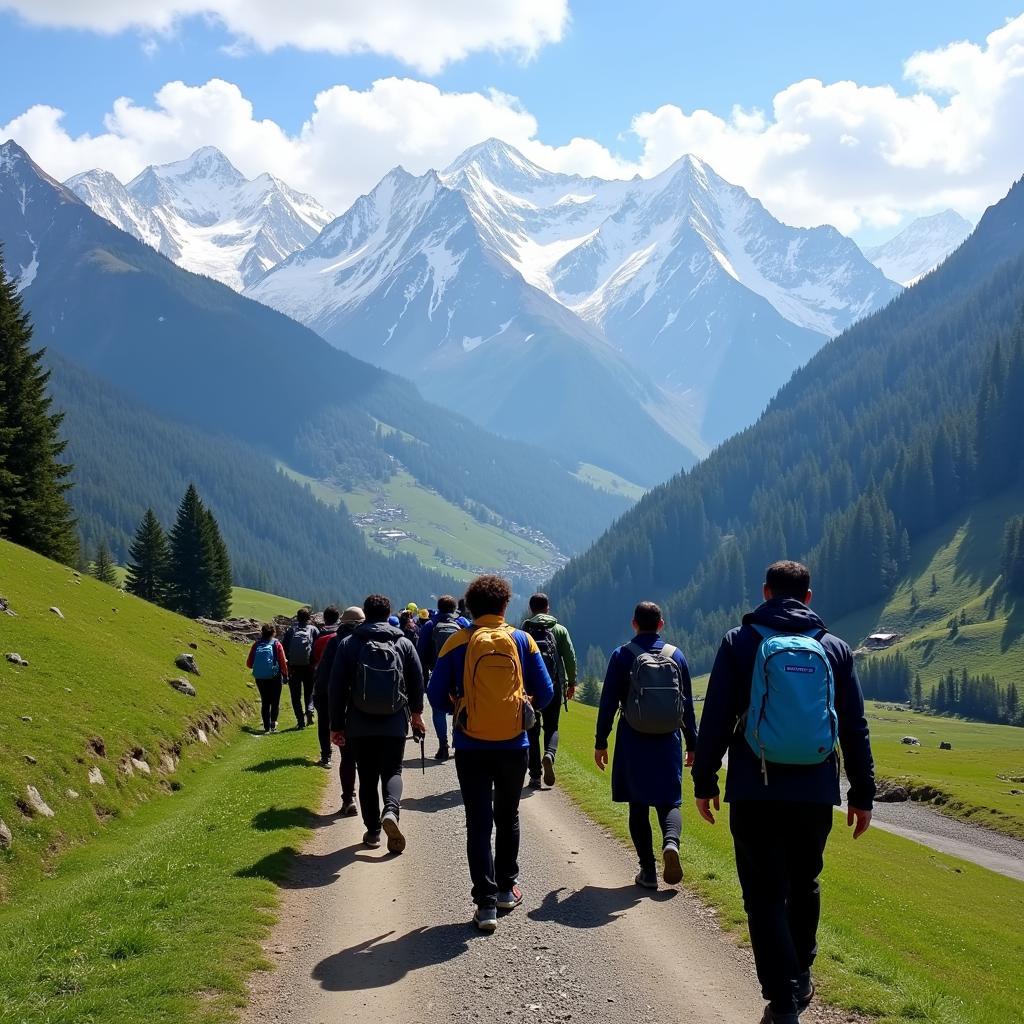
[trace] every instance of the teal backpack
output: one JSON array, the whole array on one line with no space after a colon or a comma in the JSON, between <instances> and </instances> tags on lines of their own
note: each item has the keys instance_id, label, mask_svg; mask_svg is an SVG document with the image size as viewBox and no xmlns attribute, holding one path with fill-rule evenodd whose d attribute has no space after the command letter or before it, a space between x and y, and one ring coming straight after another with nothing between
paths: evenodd
<instances>
[{"instance_id":1,"label":"teal backpack","mask_svg":"<svg viewBox=\"0 0 1024 1024\"><path fill-rule=\"evenodd\" d=\"M764 627L752 625L762 638L757 655L751 682L750 703L745 716L744 735L749 746L760 759L764 781L767 786L767 762L788 765L810 765L824 763L836 748L838 721L835 708L835 682L831 664L820 641L826 631L822 629L794 634L775 633Z\"/></svg>"}]
</instances>

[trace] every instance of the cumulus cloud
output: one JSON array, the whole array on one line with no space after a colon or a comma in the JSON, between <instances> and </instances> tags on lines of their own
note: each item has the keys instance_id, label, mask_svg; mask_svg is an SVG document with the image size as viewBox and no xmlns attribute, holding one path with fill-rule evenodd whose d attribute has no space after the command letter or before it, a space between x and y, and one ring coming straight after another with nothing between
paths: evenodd
<instances>
[{"instance_id":1,"label":"cumulus cloud","mask_svg":"<svg viewBox=\"0 0 1024 1024\"><path fill-rule=\"evenodd\" d=\"M727 179L744 186L778 216L796 225L831 223L848 232L895 225L907 217L951 206L972 217L1001 196L1024 167L1024 15L991 34L982 45L959 43L908 58L904 88L809 80L794 83L775 95L770 111L734 109L726 116L668 105L636 115L629 128L641 152L632 160L590 138L575 138L560 147L544 143L536 118L513 97L496 91L448 93L429 83L406 78L381 79L362 91L341 84L316 95L306 122L293 134L271 120L259 119L238 86L218 79L199 85L169 82L147 106L122 97L114 102L100 133L72 136L63 129L60 109L34 106L0 129L0 139L12 135L54 176L61 178L94 166L106 167L126 181L146 165L178 159L204 144L216 144L248 176L269 170L340 212L399 162L414 174L445 166L465 148L492 135L506 140L538 163L555 170L608 177L657 174L687 152L697 154Z\"/></svg>"},{"instance_id":2,"label":"cumulus cloud","mask_svg":"<svg viewBox=\"0 0 1024 1024\"><path fill-rule=\"evenodd\" d=\"M387 0L386 4L355 0L215 0L61 0L0 0L0 9L13 10L32 24L56 27L69 27L111 34L133 29L146 33L170 33L183 19L201 15L218 21L241 43L267 52L284 46L341 54L372 52L392 56L426 73L435 74L447 64L480 50L508 51L530 58L545 44L560 40L568 21L568 0Z\"/></svg>"}]
</instances>

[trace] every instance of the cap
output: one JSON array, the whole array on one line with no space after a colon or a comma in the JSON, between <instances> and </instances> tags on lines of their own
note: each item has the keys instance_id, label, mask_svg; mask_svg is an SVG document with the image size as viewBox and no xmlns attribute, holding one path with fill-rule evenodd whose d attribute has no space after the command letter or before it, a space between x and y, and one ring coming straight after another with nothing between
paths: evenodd
<instances>
[{"instance_id":1,"label":"cap","mask_svg":"<svg viewBox=\"0 0 1024 1024\"><path fill-rule=\"evenodd\" d=\"M424 608L419 610L419 617L421 620L425 620L429 619L429 613L428 609Z\"/></svg>"},{"instance_id":2,"label":"cap","mask_svg":"<svg viewBox=\"0 0 1024 1024\"><path fill-rule=\"evenodd\" d=\"M340 621L347 624L356 623L361 623L365 621L365 616L363 610L357 606L349 606L343 613Z\"/></svg>"},{"instance_id":3,"label":"cap","mask_svg":"<svg viewBox=\"0 0 1024 1024\"><path fill-rule=\"evenodd\" d=\"M414 602L410 602L406 607L405 611L406 610L414 614L418 613L418 606Z\"/></svg>"}]
</instances>

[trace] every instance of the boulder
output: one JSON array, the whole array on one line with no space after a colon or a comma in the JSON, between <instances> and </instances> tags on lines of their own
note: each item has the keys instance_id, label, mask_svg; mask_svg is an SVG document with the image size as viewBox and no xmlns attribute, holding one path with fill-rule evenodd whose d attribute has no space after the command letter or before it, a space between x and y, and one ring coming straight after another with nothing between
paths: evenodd
<instances>
[{"instance_id":1,"label":"boulder","mask_svg":"<svg viewBox=\"0 0 1024 1024\"><path fill-rule=\"evenodd\" d=\"M199 676L201 674L193 655L186 653L182 653L177 656L174 664L182 670Z\"/></svg>"},{"instance_id":2,"label":"boulder","mask_svg":"<svg viewBox=\"0 0 1024 1024\"><path fill-rule=\"evenodd\" d=\"M196 739L203 744L208 744L208 739L206 731L203 728L197 727L195 731L196 735Z\"/></svg>"},{"instance_id":3,"label":"boulder","mask_svg":"<svg viewBox=\"0 0 1024 1024\"><path fill-rule=\"evenodd\" d=\"M34 786L28 785L26 788L26 796L28 805L33 812L45 817L51 818L55 816L55 812L46 804L39 792Z\"/></svg>"},{"instance_id":4,"label":"boulder","mask_svg":"<svg viewBox=\"0 0 1024 1024\"><path fill-rule=\"evenodd\" d=\"M36 765L38 762L34 756L30 754L25 754L24 757L25 761L30 765Z\"/></svg>"},{"instance_id":5,"label":"boulder","mask_svg":"<svg viewBox=\"0 0 1024 1024\"><path fill-rule=\"evenodd\" d=\"M190 649L194 650L198 650L198 644L194 642L190 642L188 646L189 646Z\"/></svg>"},{"instance_id":6,"label":"boulder","mask_svg":"<svg viewBox=\"0 0 1024 1024\"><path fill-rule=\"evenodd\" d=\"M18 614L11 608L8 600L4 597L0 597L0 614L4 614L15 618Z\"/></svg>"},{"instance_id":7,"label":"boulder","mask_svg":"<svg viewBox=\"0 0 1024 1024\"><path fill-rule=\"evenodd\" d=\"M10 849L13 843L13 836L9 828L4 821L0 818L0 849Z\"/></svg>"},{"instance_id":8,"label":"boulder","mask_svg":"<svg viewBox=\"0 0 1024 1024\"><path fill-rule=\"evenodd\" d=\"M17 652L10 652L5 655L7 661L15 665L27 667L29 663Z\"/></svg>"},{"instance_id":9,"label":"boulder","mask_svg":"<svg viewBox=\"0 0 1024 1024\"><path fill-rule=\"evenodd\" d=\"M31 716L27 715L20 716L21 721L25 723L32 723L33 720Z\"/></svg>"},{"instance_id":10,"label":"boulder","mask_svg":"<svg viewBox=\"0 0 1024 1024\"><path fill-rule=\"evenodd\" d=\"M58 607L54 606L49 608L49 611L54 614L60 619L64 619L65 617L62 612Z\"/></svg>"},{"instance_id":11,"label":"boulder","mask_svg":"<svg viewBox=\"0 0 1024 1024\"><path fill-rule=\"evenodd\" d=\"M131 757L130 762L134 769L145 775L151 774L151 770L149 764L144 760L135 757Z\"/></svg>"},{"instance_id":12,"label":"boulder","mask_svg":"<svg viewBox=\"0 0 1024 1024\"><path fill-rule=\"evenodd\" d=\"M72 789L68 788L65 794L67 798L71 800L75 800L79 799L79 793Z\"/></svg>"},{"instance_id":13,"label":"boulder","mask_svg":"<svg viewBox=\"0 0 1024 1024\"><path fill-rule=\"evenodd\" d=\"M88 781L90 785L105 785L105 781L98 767L93 766L88 769Z\"/></svg>"},{"instance_id":14,"label":"boulder","mask_svg":"<svg viewBox=\"0 0 1024 1024\"><path fill-rule=\"evenodd\" d=\"M916 746L921 746L920 741L918 738L911 736L902 736L901 743L905 745Z\"/></svg>"},{"instance_id":15,"label":"boulder","mask_svg":"<svg viewBox=\"0 0 1024 1024\"><path fill-rule=\"evenodd\" d=\"M898 784L884 783L883 781L879 786L875 799L880 802L887 803L894 803L907 802L910 798L910 793L906 787Z\"/></svg>"},{"instance_id":16,"label":"boulder","mask_svg":"<svg viewBox=\"0 0 1024 1024\"><path fill-rule=\"evenodd\" d=\"M167 681L170 686L179 692L187 696L193 697L197 696L197 692L192 684L186 680L181 678L170 678Z\"/></svg>"},{"instance_id":17,"label":"boulder","mask_svg":"<svg viewBox=\"0 0 1024 1024\"><path fill-rule=\"evenodd\" d=\"M952 743L945 741L941 741L939 745L939 750L952 750Z\"/></svg>"},{"instance_id":18,"label":"boulder","mask_svg":"<svg viewBox=\"0 0 1024 1024\"><path fill-rule=\"evenodd\" d=\"M164 751L160 757L160 767L163 772L167 774L173 773L177 768L177 760L175 756L169 752Z\"/></svg>"}]
</instances>

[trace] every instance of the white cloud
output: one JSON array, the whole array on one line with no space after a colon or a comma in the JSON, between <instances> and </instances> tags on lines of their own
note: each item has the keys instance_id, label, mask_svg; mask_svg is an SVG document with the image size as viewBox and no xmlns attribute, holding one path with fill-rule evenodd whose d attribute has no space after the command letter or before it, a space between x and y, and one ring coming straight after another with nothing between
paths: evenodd
<instances>
[{"instance_id":1,"label":"white cloud","mask_svg":"<svg viewBox=\"0 0 1024 1024\"><path fill-rule=\"evenodd\" d=\"M630 160L592 139L575 138L560 147L543 143L536 118L514 98L498 92L449 93L421 80L382 78L363 91L340 84L315 96L310 116L293 135L271 120L259 119L236 85L217 79L196 87L173 81L162 88L148 107L126 98L116 99L100 134L71 137L63 128L59 109L35 106L0 129L0 140L13 135L54 177L101 165L126 180L148 164L178 159L204 144L216 144L249 176L267 169L340 211L399 162L414 174L445 166L466 147L489 136L502 137L544 167L607 177L657 174L685 153L696 153L728 179L745 186L775 214L796 225L831 223L848 232L894 226L907 217L951 206L972 217L1001 196L1024 167L1024 15L991 34L983 45L960 43L910 57L905 66L906 88L808 80L795 83L775 95L770 111L734 109L726 116L668 105L635 116L629 130L641 146L640 157Z\"/></svg>"},{"instance_id":2,"label":"white cloud","mask_svg":"<svg viewBox=\"0 0 1024 1024\"><path fill-rule=\"evenodd\" d=\"M568 22L568 0L389 0L375 3L370 0L219 0L27 0L0 0L0 10L11 9L33 24L91 30L111 34L133 29L146 33L169 33L185 18L204 15L221 23L238 41L266 52L288 45L304 50L345 54L371 52L392 56L428 74L435 74L447 64L480 50L507 51L531 58L543 45L560 40Z\"/></svg>"}]
</instances>

